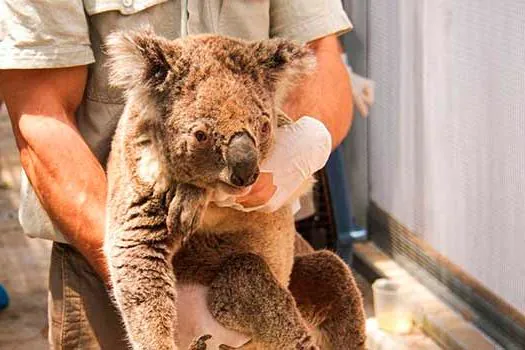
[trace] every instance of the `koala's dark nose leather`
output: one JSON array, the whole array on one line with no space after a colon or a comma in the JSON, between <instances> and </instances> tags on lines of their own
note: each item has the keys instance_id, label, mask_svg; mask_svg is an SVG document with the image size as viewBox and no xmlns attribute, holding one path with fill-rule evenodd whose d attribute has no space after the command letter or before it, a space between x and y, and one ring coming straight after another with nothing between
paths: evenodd
<instances>
[{"instance_id":1,"label":"koala's dark nose leather","mask_svg":"<svg viewBox=\"0 0 525 350\"><path fill-rule=\"evenodd\" d=\"M230 179L231 183L236 186L248 186L254 183L259 175L258 160L258 153L253 140L247 132L235 134L230 141L226 155L228 164L231 172Z\"/></svg>"}]
</instances>

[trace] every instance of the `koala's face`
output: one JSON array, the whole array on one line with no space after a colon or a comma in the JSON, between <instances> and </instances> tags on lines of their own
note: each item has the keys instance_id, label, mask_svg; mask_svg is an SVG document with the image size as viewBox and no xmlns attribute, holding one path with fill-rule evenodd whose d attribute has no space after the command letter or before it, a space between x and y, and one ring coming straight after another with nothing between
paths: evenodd
<instances>
[{"instance_id":1,"label":"koala's face","mask_svg":"<svg viewBox=\"0 0 525 350\"><path fill-rule=\"evenodd\" d=\"M277 123L278 106L288 85L313 67L313 56L306 48L285 40L270 40L251 43L218 36L199 36L169 41L148 33L123 34L111 37L109 43L113 84L126 88L129 103L149 106L145 118L151 119L151 136L164 169L171 180L190 183L235 194L255 182L260 172L260 165L270 152ZM129 66L122 65L123 60L132 61Z\"/></svg>"},{"instance_id":2,"label":"koala's face","mask_svg":"<svg viewBox=\"0 0 525 350\"><path fill-rule=\"evenodd\" d=\"M236 76L230 72L217 71L206 76L199 77L203 79L194 90L173 100L171 113L172 117L165 120L163 129L166 134L161 138L168 141L166 147L175 177L203 185L215 187L219 186L224 191L231 192L253 184L258 177L260 164L267 156L272 145L273 135L276 125L273 96L258 85L241 76Z\"/></svg>"}]
</instances>

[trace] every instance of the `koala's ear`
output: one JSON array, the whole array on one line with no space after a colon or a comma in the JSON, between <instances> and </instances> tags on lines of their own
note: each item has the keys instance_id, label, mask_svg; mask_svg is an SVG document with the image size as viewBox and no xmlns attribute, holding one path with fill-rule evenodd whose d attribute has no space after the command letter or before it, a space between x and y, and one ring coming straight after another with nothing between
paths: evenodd
<instances>
[{"instance_id":1,"label":"koala's ear","mask_svg":"<svg viewBox=\"0 0 525 350\"><path fill-rule=\"evenodd\" d=\"M138 86L147 86L156 90L163 91L168 80L177 78L182 73L175 63L182 53L182 47L175 41L170 41L156 35L150 30L143 30L145 31L116 32L109 35L106 42L106 50L109 58L108 62L110 71L109 78L110 85L130 90Z\"/></svg>"},{"instance_id":2,"label":"koala's ear","mask_svg":"<svg viewBox=\"0 0 525 350\"><path fill-rule=\"evenodd\" d=\"M263 75L266 82L275 90L278 95L286 93L289 87L314 70L316 61L313 51L306 46L287 39L277 38L256 42L252 44L251 56L255 61L255 65L254 69L259 71L258 73Z\"/></svg>"}]
</instances>

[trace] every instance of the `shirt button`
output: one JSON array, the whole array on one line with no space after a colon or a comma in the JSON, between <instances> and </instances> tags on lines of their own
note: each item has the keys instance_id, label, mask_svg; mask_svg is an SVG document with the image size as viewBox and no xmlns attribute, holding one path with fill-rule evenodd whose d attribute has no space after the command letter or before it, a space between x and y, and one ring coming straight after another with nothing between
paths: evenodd
<instances>
[{"instance_id":1,"label":"shirt button","mask_svg":"<svg viewBox=\"0 0 525 350\"><path fill-rule=\"evenodd\" d=\"M131 7L133 4L133 0L122 0L123 5L126 7Z\"/></svg>"}]
</instances>

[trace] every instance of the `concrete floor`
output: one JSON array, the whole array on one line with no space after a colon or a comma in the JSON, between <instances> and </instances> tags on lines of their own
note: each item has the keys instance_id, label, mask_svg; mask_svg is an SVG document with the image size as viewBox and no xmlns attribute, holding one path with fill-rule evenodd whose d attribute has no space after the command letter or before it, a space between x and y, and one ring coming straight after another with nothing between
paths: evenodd
<instances>
[{"instance_id":1,"label":"concrete floor","mask_svg":"<svg viewBox=\"0 0 525 350\"><path fill-rule=\"evenodd\" d=\"M380 329L375 318L372 287L368 281L356 271L353 271L357 284L363 295L364 305L367 318L367 348L370 350L438 350L442 349L431 339L427 336L419 329L415 327L408 334L400 335L392 335Z\"/></svg>"},{"instance_id":2,"label":"concrete floor","mask_svg":"<svg viewBox=\"0 0 525 350\"><path fill-rule=\"evenodd\" d=\"M7 309L0 311L0 349L47 349L47 318L46 314L47 300L47 273L50 248L49 242L27 238L22 232L17 219L19 180L20 169L17 152L6 111L2 109L0 113L0 282L8 291L10 298L10 304Z\"/></svg>"}]
</instances>

